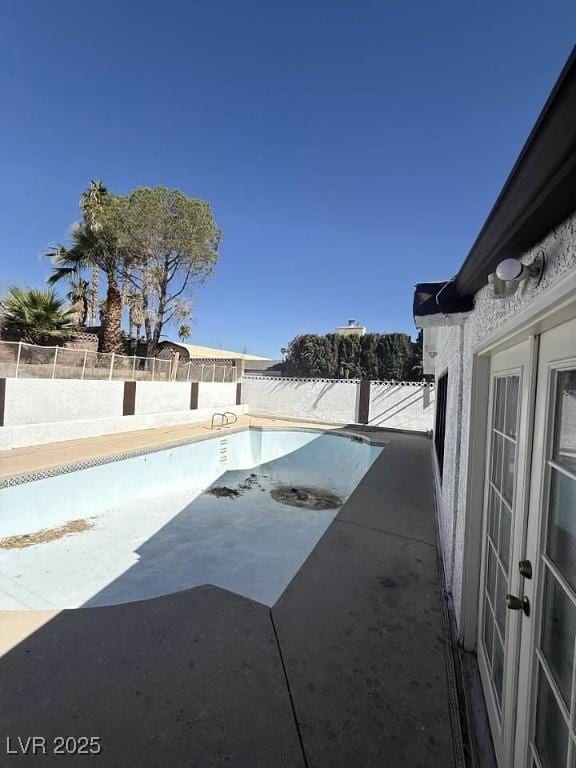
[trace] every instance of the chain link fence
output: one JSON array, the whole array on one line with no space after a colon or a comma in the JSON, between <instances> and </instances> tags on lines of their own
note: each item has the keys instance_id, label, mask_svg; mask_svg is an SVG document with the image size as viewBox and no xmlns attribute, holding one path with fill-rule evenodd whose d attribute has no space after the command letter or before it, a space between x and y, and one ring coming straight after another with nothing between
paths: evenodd
<instances>
[{"instance_id":1,"label":"chain link fence","mask_svg":"<svg viewBox=\"0 0 576 768\"><path fill-rule=\"evenodd\" d=\"M236 382L237 368L230 365L207 364L197 361L185 363L170 359L130 356L60 347L47 347L18 342L0 341L0 377L29 378L52 378L149 381L212 382Z\"/></svg>"}]
</instances>

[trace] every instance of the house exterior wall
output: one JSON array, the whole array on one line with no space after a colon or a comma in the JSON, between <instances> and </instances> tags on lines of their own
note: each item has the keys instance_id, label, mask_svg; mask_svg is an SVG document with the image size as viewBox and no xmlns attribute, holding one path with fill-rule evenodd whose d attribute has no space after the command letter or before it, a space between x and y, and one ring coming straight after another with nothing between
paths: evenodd
<instances>
[{"instance_id":1,"label":"house exterior wall","mask_svg":"<svg viewBox=\"0 0 576 768\"><path fill-rule=\"evenodd\" d=\"M448 370L448 396L443 481L437 480L439 533L447 586L452 593L457 622L460 618L462 599L462 583L464 567L464 542L466 527L466 507L469 442L471 413L472 369L474 351L484 340L508 319L528 305L530 301L558 283L569 271L576 269L576 213L521 258L524 263L531 263L536 255L543 253L546 259L545 270L540 284L535 286L533 281L525 281L511 298L493 299L491 286L485 286L475 295L475 308L457 325L437 327L435 371L437 378Z\"/></svg>"},{"instance_id":2,"label":"house exterior wall","mask_svg":"<svg viewBox=\"0 0 576 768\"><path fill-rule=\"evenodd\" d=\"M454 534L458 504L458 487L460 455L459 451L461 427L463 343L464 328L457 325L438 329L436 367L436 379L447 373L448 377L447 386L445 440L442 483L438 478L439 489L438 523L440 542L447 585L451 585L454 566Z\"/></svg>"}]
</instances>

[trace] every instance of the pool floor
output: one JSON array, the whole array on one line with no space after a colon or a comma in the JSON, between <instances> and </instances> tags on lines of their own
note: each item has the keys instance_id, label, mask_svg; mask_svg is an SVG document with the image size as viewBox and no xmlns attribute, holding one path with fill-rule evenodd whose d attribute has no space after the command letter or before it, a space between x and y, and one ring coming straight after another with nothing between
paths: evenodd
<instances>
[{"instance_id":1,"label":"pool floor","mask_svg":"<svg viewBox=\"0 0 576 768\"><path fill-rule=\"evenodd\" d=\"M31 546L0 551L0 609L54 609L109 605L146 599L206 584L219 586L270 606L275 603L338 512L338 508L325 510L303 509L274 501L269 492L277 485L269 479L264 465L255 469L225 472L213 485L241 490L236 498L219 497L197 490L167 494L144 501L128 502L91 517L85 530Z\"/></svg>"}]
</instances>

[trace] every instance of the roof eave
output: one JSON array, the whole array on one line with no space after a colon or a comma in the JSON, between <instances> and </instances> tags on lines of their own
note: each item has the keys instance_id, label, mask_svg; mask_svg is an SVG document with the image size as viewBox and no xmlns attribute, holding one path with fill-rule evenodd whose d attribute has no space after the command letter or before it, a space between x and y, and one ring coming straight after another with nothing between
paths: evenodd
<instances>
[{"instance_id":1,"label":"roof eave","mask_svg":"<svg viewBox=\"0 0 576 768\"><path fill-rule=\"evenodd\" d=\"M461 295L472 295L486 284L488 276L503 258L519 256L542 239L576 210L576 96L576 45L571 53L483 227L455 278L458 291Z\"/></svg>"}]
</instances>

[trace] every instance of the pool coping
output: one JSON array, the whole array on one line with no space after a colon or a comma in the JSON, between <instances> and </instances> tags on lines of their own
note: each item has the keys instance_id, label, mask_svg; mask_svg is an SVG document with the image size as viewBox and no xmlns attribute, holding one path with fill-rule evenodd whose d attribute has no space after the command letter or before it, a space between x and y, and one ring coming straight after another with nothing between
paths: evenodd
<instances>
[{"instance_id":1,"label":"pool coping","mask_svg":"<svg viewBox=\"0 0 576 768\"><path fill-rule=\"evenodd\" d=\"M0 490L93 467L172 449L199 442L221 438L225 435L236 434L247 430L262 431L285 431L318 432L355 440L380 447L384 447L390 439L383 439L384 430L372 427L363 430L361 425L342 426L300 421L287 423L283 419L282 424L274 423L270 424L252 423L233 425L205 434L192 435L151 445L64 463L42 469L20 472L0 479ZM66 445L65 440L61 443L43 444L41 448ZM263 417L258 417L259 422L264 421Z\"/></svg>"}]
</instances>

